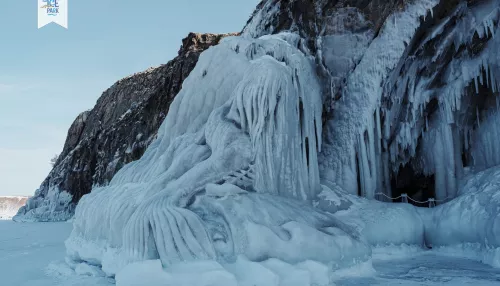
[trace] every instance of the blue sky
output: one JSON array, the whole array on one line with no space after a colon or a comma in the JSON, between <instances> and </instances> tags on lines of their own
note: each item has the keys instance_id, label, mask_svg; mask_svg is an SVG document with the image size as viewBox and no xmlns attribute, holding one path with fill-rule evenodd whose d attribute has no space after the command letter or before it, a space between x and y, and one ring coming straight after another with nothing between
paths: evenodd
<instances>
[{"instance_id":1,"label":"blue sky","mask_svg":"<svg viewBox=\"0 0 500 286\"><path fill-rule=\"evenodd\" d=\"M175 56L184 37L190 32L204 32L219 33L240 31L259 0L152 0L131 1L117 0L69 0L69 30L51 24L39 30L37 26L37 0L2 1L0 15L0 195L31 195L50 171L49 158L62 150L67 130L74 119L80 112L92 108L103 91L117 80L126 76L167 62Z\"/></svg>"}]
</instances>

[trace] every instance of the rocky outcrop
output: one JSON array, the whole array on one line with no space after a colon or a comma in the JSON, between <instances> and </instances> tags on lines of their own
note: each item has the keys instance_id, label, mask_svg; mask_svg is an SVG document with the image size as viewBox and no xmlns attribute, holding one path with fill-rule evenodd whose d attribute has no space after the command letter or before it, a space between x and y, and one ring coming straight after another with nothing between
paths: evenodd
<instances>
[{"instance_id":1,"label":"rocky outcrop","mask_svg":"<svg viewBox=\"0 0 500 286\"><path fill-rule=\"evenodd\" d=\"M43 221L66 220L72 216L75 206L82 196L90 192L93 186L107 184L116 172L126 164L139 159L155 137L172 101L180 90L183 82L195 66L201 53L210 47L219 43L221 39L232 34L199 34L191 33L183 41L177 57L167 64L141 72L120 80L103 93L92 110L86 111L79 115L69 129L64 148L51 172L27 204L19 210L15 220L30 220Z\"/></svg>"},{"instance_id":2,"label":"rocky outcrop","mask_svg":"<svg viewBox=\"0 0 500 286\"><path fill-rule=\"evenodd\" d=\"M9 196L7 197L0 197L0 220L11 219L17 212L27 201L29 197L22 197L18 196L14 197L13 196Z\"/></svg>"}]
</instances>

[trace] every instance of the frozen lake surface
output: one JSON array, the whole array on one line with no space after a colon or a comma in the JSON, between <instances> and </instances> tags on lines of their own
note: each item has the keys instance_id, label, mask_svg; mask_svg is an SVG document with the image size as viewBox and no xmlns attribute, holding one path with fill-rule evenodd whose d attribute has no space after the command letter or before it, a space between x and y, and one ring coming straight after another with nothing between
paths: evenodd
<instances>
[{"instance_id":1,"label":"frozen lake surface","mask_svg":"<svg viewBox=\"0 0 500 286\"><path fill-rule=\"evenodd\" d=\"M500 285L500 270L470 259L447 256L431 251L428 251L402 258L387 260L380 260L374 259L373 266L376 271L375 277L363 278L346 278L338 281L336 285L433 285L473 285L477 286L484 285Z\"/></svg>"},{"instance_id":2,"label":"frozen lake surface","mask_svg":"<svg viewBox=\"0 0 500 286\"><path fill-rule=\"evenodd\" d=\"M58 272L63 269L60 265L64 265L65 248L64 242L71 232L72 226L70 223L15 223L11 221L0 221L0 285L5 286L69 286L114 285L106 279L90 277L84 277L73 275L62 275Z\"/></svg>"},{"instance_id":3,"label":"frozen lake surface","mask_svg":"<svg viewBox=\"0 0 500 286\"><path fill-rule=\"evenodd\" d=\"M23 224L10 221L0 221L0 285L11 286L25 285L34 286L51 286L56 285L81 286L96 285L100 286L114 285L114 280L103 278L75 275L69 268L65 268L64 259L65 250L64 241L69 235L71 228L71 223L43 223ZM373 262L374 274L367 277L356 277L356 270L348 271L344 274L339 274L335 285L451 285L455 286L466 285L500 285L500 270L470 259L446 256L433 251L418 251L414 253L401 254L391 258L388 250L377 251ZM367 271L360 270L365 276Z\"/></svg>"}]
</instances>

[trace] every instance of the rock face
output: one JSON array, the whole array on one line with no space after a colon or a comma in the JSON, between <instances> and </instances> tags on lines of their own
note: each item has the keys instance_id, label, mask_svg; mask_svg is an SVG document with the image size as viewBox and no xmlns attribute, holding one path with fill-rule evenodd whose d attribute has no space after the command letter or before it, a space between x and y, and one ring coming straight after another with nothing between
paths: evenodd
<instances>
[{"instance_id":1,"label":"rock face","mask_svg":"<svg viewBox=\"0 0 500 286\"><path fill-rule=\"evenodd\" d=\"M11 219L17 212L27 201L29 197L14 197L10 196L8 197L0 197L0 220L5 219Z\"/></svg>"},{"instance_id":2,"label":"rock face","mask_svg":"<svg viewBox=\"0 0 500 286\"><path fill-rule=\"evenodd\" d=\"M92 110L86 111L79 115L69 129L64 148L51 172L27 204L19 210L15 220L55 221L69 219L73 214L75 206L82 196L90 192L93 186L107 184L116 172L126 164L139 159L156 135L159 127L168 112L170 104L181 88L184 80L195 66L201 53L210 47L219 43L222 38L236 34L199 34L191 33L183 41L177 57L167 64L141 72L120 80L103 93Z\"/></svg>"}]
</instances>

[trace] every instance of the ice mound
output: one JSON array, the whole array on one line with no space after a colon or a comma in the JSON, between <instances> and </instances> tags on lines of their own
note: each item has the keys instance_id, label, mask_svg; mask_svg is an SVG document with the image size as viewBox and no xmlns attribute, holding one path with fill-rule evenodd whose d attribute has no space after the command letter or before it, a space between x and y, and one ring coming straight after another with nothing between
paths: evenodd
<instances>
[{"instance_id":1,"label":"ice mound","mask_svg":"<svg viewBox=\"0 0 500 286\"><path fill-rule=\"evenodd\" d=\"M153 286L210 286L214 285L221 286L325 286L332 285L331 281L337 279L327 266L313 261L307 261L296 264L289 264L275 259L271 259L261 262L253 262L241 257L235 262L228 264L220 264L214 261L198 261L178 264L168 269L162 269L160 260L151 260L132 264L128 266L116 276L117 286L140 286L144 285ZM374 271L371 263L367 262L345 270L341 275L349 276L348 270L357 277L373 275Z\"/></svg>"},{"instance_id":2,"label":"ice mound","mask_svg":"<svg viewBox=\"0 0 500 286\"><path fill-rule=\"evenodd\" d=\"M295 34L280 34L254 39L239 37L226 38L219 46L211 48L202 54L196 67L184 83L183 89L175 99L155 141L141 159L126 166L116 175L108 186L97 188L83 198L76 209L72 234L66 243L69 263L74 266L83 263L101 266L106 275L115 275L128 265L135 262L160 260L165 270L185 262L206 261L229 264L234 263L241 257L252 262L262 262L272 258L293 265L307 261L313 261L327 265L329 269L346 267L369 260L371 249L360 241L352 228L343 224L333 216L313 207L311 202L321 190L317 156L321 148L322 102L320 87L316 79L313 61L302 47L301 39Z\"/></svg>"},{"instance_id":3,"label":"ice mound","mask_svg":"<svg viewBox=\"0 0 500 286\"><path fill-rule=\"evenodd\" d=\"M71 214L74 207L72 203L73 196L67 192L56 187L54 187L49 189L46 195L42 198L39 194L40 189L36 191L35 196L29 198L25 205L20 208L17 213L19 214L23 214L22 216L18 215L14 216L12 220L19 222L32 222L65 221L71 218Z\"/></svg>"},{"instance_id":4,"label":"ice mound","mask_svg":"<svg viewBox=\"0 0 500 286\"><path fill-rule=\"evenodd\" d=\"M434 209L424 209L420 210L425 223L425 236L426 242L434 247L443 246L454 246L455 250L461 249L465 252L473 251L478 253L482 260L487 263L496 266L500 268L500 167L495 167L479 173L468 178L462 189L462 195L455 199Z\"/></svg>"},{"instance_id":5,"label":"ice mound","mask_svg":"<svg viewBox=\"0 0 500 286\"><path fill-rule=\"evenodd\" d=\"M373 246L409 245L424 246L424 224L416 207L410 204L398 203L385 203L355 196L348 193L339 187L330 184L331 188L323 185L323 192L320 194L316 203L317 207L328 212L334 212L334 216L352 229L354 233L358 233L360 239L366 243Z\"/></svg>"}]
</instances>

